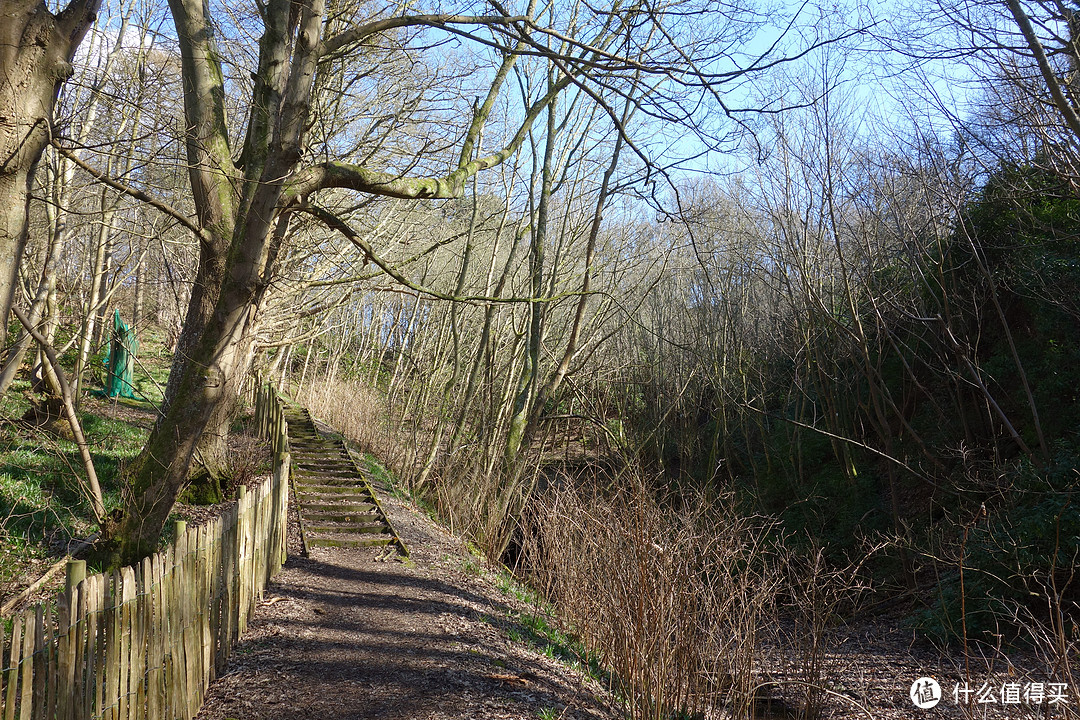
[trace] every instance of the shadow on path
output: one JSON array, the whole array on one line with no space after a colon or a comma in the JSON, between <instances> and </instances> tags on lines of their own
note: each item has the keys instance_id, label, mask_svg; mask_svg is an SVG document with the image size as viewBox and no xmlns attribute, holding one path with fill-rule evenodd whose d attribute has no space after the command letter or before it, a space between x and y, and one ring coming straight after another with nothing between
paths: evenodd
<instances>
[{"instance_id":1,"label":"shadow on path","mask_svg":"<svg viewBox=\"0 0 1080 720\"><path fill-rule=\"evenodd\" d=\"M415 567L376 560L377 553L367 550L325 550L309 558L293 558L268 589L264 603L257 609L244 639L237 647L228 673L213 684L199 716L200 720L330 718L598 718L610 716L595 696L601 689L584 681L580 673L507 636L517 616L509 601L481 577L463 571L461 557L443 553L414 553Z\"/></svg>"}]
</instances>

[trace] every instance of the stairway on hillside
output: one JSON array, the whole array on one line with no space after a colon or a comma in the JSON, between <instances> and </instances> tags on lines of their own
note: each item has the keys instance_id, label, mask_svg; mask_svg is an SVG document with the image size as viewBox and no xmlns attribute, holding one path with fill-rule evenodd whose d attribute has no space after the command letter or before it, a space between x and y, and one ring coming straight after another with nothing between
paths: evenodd
<instances>
[{"instance_id":1,"label":"stairway on hillside","mask_svg":"<svg viewBox=\"0 0 1080 720\"><path fill-rule=\"evenodd\" d=\"M403 557L408 557L408 549L396 532L383 510L364 471L357 465L340 439L328 437L318 431L309 412L303 407L286 406L285 410L292 463L292 480L300 516L301 533L306 555L310 547L346 547L391 546Z\"/></svg>"}]
</instances>

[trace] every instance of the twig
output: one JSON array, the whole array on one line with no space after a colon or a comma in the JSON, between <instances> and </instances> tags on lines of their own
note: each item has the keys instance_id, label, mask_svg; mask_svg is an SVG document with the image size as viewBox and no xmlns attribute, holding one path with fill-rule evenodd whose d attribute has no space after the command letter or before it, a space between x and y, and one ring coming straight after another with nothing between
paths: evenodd
<instances>
[{"instance_id":1,"label":"twig","mask_svg":"<svg viewBox=\"0 0 1080 720\"><path fill-rule=\"evenodd\" d=\"M825 694L832 696L845 701L853 705L859 711L871 720L874 720L872 713L862 704L853 698L815 683L793 679L786 680L776 680L771 683L775 685L795 685L819 690ZM759 683L754 689L754 694L765 685Z\"/></svg>"},{"instance_id":2,"label":"twig","mask_svg":"<svg viewBox=\"0 0 1080 720\"><path fill-rule=\"evenodd\" d=\"M55 563L39 578L26 588L5 602L0 608L0 617L8 616L14 609L23 603L33 594L65 568L69 560L76 558L88 547L92 546L100 534L96 533L87 538L76 542L76 548Z\"/></svg>"},{"instance_id":3,"label":"twig","mask_svg":"<svg viewBox=\"0 0 1080 720\"><path fill-rule=\"evenodd\" d=\"M86 440L74 408L71 390L53 348L17 307L12 307L12 311L42 349L49 362L52 366L61 389L65 412L87 473L89 485L88 492L96 522L102 527L106 515L100 486ZM86 485L80 481L80 485L87 492Z\"/></svg>"}]
</instances>

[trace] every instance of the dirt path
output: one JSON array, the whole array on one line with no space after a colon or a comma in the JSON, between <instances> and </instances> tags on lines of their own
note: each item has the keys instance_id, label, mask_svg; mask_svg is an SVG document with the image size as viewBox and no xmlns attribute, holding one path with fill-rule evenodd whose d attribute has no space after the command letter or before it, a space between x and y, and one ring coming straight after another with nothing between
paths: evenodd
<instances>
[{"instance_id":1,"label":"dirt path","mask_svg":"<svg viewBox=\"0 0 1080 720\"><path fill-rule=\"evenodd\" d=\"M497 587L493 577L456 539L402 503L391 498L383 504L412 553L412 562L405 566L381 549L315 549L310 558L299 557L295 543L284 571L272 582L244 637L236 649L228 673L213 684L198 718L202 720L296 718L334 719L339 718L609 718L604 691L594 680L543 653L544 644L519 640L530 636L521 616L540 612Z\"/></svg>"}]
</instances>

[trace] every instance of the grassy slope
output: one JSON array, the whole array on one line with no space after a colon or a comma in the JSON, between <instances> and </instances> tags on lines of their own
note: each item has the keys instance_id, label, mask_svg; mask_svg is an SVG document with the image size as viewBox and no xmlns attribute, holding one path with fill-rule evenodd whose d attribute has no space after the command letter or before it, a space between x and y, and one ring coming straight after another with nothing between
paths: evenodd
<instances>
[{"instance_id":1,"label":"grassy slope","mask_svg":"<svg viewBox=\"0 0 1080 720\"><path fill-rule=\"evenodd\" d=\"M32 395L27 379L18 379L0 401L0 598L10 595L37 578L50 562L63 555L69 539L86 536L95 530L89 504L78 483L86 476L76 445L44 429L31 427L19 420L29 407ZM141 335L142 347L135 375L135 388L146 400L114 400L85 394L80 405L80 416L109 511L120 504L121 479L125 465L134 459L143 445L153 423L170 362L156 333L149 331ZM101 387L100 361L95 361L84 385L90 392Z\"/></svg>"}]
</instances>

